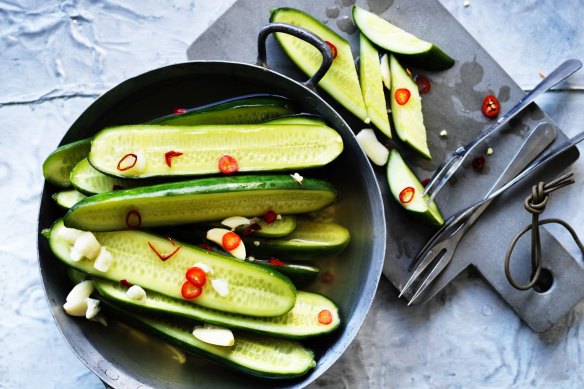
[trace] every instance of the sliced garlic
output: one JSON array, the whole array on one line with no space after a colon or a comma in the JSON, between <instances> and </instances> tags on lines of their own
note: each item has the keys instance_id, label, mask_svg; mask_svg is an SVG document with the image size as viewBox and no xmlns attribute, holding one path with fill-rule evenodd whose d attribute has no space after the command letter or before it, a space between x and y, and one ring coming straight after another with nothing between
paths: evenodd
<instances>
[{"instance_id":1,"label":"sliced garlic","mask_svg":"<svg viewBox=\"0 0 584 389\"><path fill-rule=\"evenodd\" d=\"M487 155L492 155L494 151L493 148L489 147L487 150Z\"/></svg>"},{"instance_id":2,"label":"sliced garlic","mask_svg":"<svg viewBox=\"0 0 584 389\"><path fill-rule=\"evenodd\" d=\"M220 296L225 297L229 293L228 282L227 280L223 279L213 279L211 282L212 286L217 292Z\"/></svg>"},{"instance_id":3,"label":"sliced garlic","mask_svg":"<svg viewBox=\"0 0 584 389\"><path fill-rule=\"evenodd\" d=\"M203 342L214 345L228 347L233 346L235 342L233 334L231 330L222 327L216 326L210 324L206 324L203 326L195 326L192 333L196 338Z\"/></svg>"},{"instance_id":4,"label":"sliced garlic","mask_svg":"<svg viewBox=\"0 0 584 389\"><path fill-rule=\"evenodd\" d=\"M232 230L240 226L247 225L251 223L250 219L240 216L232 216L234 217L229 217L225 219L221 222L221 224L226 226L232 229Z\"/></svg>"},{"instance_id":5,"label":"sliced garlic","mask_svg":"<svg viewBox=\"0 0 584 389\"><path fill-rule=\"evenodd\" d=\"M58 233L59 237L66 241L68 243L72 245L73 245L82 233L84 231L72 228L64 227L59 229L58 228Z\"/></svg>"},{"instance_id":6,"label":"sliced garlic","mask_svg":"<svg viewBox=\"0 0 584 389\"><path fill-rule=\"evenodd\" d=\"M386 164L388 160L389 155L389 151L382 143L378 141L373 130L367 128L360 131L356 136L357 141L371 161L377 165L382 166Z\"/></svg>"},{"instance_id":7,"label":"sliced garlic","mask_svg":"<svg viewBox=\"0 0 584 389\"><path fill-rule=\"evenodd\" d=\"M391 80L389 62L389 58L387 54L384 54L381 58L381 75L384 86L389 90L391 90Z\"/></svg>"},{"instance_id":8,"label":"sliced garlic","mask_svg":"<svg viewBox=\"0 0 584 389\"><path fill-rule=\"evenodd\" d=\"M232 231L222 228L212 228L207 232L206 237L209 240L219 245L229 252L233 257L243 260L246 256L246 248L242 240L239 245L233 250L227 250L223 245L223 236L227 233Z\"/></svg>"},{"instance_id":9,"label":"sliced garlic","mask_svg":"<svg viewBox=\"0 0 584 389\"><path fill-rule=\"evenodd\" d=\"M84 258L92 260L96 258L100 251L100 244L92 233L88 231L83 231L75 241L70 253L72 261L78 261Z\"/></svg>"},{"instance_id":10,"label":"sliced garlic","mask_svg":"<svg viewBox=\"0 0 584 389\"><path fill-rule=\"evenodd\" d=\"M95 260L94 264L94 268L101 272L107 272L110 268L113 262L113 257L111 253L105 248L107 247L102 246L100 250L100 252Z\"/></svg>"},{"instance_id":11,"label":"sliced garlic","mask_svg":"<svg viewBox=\"0 0 584 389\"><path fill-rule=\"evenodd\" d=\"M86 300L87 310L86 308L85 316L87 319L91 319L95 318L98 313L100 312L100 308L99 305L100 301L96 299L91 298L87 297Z\"/></svg>"},{"instance_id":12,"label":"sliced garlic","mask_svg":"<svg viewBox=\"0 0 584 389\"><path fill-rule=\"evenodd\" d=\"M66 302L63 306L64 310L70 315L75 316L85 316L88 308L87 303L88 297L92 294L94 290L94 286L92 280L87 280L81 282L74 287L69 293L66 298Z\"/></svg>"},{"instance_id":13,"label":"sliced garlic","mask_svg":"<svg viewBox=\"0 0 584 389\"><path fill-rule=\"evenodd\" d=\"M442 137L447 137L447 135L448 135L446 130L443 130L438 134Z\"/></svg>"},{"instance_id":14,"label":"sliced garlic","mask_svg":"<svg viewBox=\"0 0 584 389\"><path fill-rule=\"evenodd\" d=\"M141 287L138 285L132 285L126 292L126 296L131 299L134 300L141 301L145 301L147 297L146 291Z\"/></svg>"},{"instance_id":15,"label":"sliced garlic","mask_svg":"<svg viewBox=\"0 0 584 389\"><path fill-rule=\"evenodd\" d=\"M295 172L296 173L289 175L300 185L302 185L303 179L303 175L302 177L299 173Z\"/></svg>"},{"instance_id":16,"label":"sliced garlic","mask_svg":"<svg viewBox=\"0 0 584 389\"><path fill-rule=\"evenodd\" d=\"M208 265L204 263L198 262L194 264L193 267L198 267L204 271L207 274L213 275L214 273L213 269Z\"/></svg>"}]
</instances>

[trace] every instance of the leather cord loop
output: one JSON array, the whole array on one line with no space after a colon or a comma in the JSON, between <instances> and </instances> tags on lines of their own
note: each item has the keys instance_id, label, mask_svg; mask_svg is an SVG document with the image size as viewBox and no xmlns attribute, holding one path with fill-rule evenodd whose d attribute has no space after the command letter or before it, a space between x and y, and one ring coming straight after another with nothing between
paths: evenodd
<instances>
[{"instance_id":1,"label":"leather cord loop","mask_svg":"<svg viewBox=\"0 0 584 389\"><path fill-rule=\"evenodd\" d=\"M584 254L584 246L578 237L574 229L562 219L554 218L539 220L539 215L544 212L549 200L549 194L575 182L572 177L574 173L567 173L547 184L540 182L532 187L532 194L525 199L524 204L525 209L532 214L532 219L531 224L522 229L513 239L505 257L505 274L507 279L512 286L519 290L527 290L533 288L537 283L543 266L540 233L538 228L542 225L552 223L559 224L565 228L570 234L581 250ZM522 284L516 281L512 276L510 270L510 262L513 250L521 237L529 231L531 231L531 275L528 284Z\"/></svg>"}]
</instances>

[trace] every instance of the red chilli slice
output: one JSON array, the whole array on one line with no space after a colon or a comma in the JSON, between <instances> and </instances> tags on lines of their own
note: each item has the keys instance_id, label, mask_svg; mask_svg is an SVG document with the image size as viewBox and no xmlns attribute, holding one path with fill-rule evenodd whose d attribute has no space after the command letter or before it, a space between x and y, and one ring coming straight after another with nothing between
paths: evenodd
<instances>
[{"instance_id":1,"label":"red chilli slice","mask_svg":"<svg viewBox=\"0 0 584 389\"><path fill-rule=\"evenodd\" d=\"M338 51L335 45L332 43L328 41L325 41L325 42L330 48L332 52L333 59L335 59L337 57Z\"/></svg>"},{"instance_id":2,"label":"red chilli slice","mask_svg":"<svg viewBox=\"0 0 584 389\"><path fill-rule=\"evenodd\" d=\"M129 288L130 287L133 285L126 279L122 279L118 282L122 285Z\"/></svg>"},{"instance_id":3,"label":"red chilli slice","mask_svg":"<svg viewBox=\"0 0 584 389\"><path fill-rule=\"evenodd\" d=\"M192 267L187 270L186 275L186 279L195 285L200 286L201 286L205 285L206 281L206 274L204 270L199 267Z\"/></svg>"},{"instance_id":4,"label":"red chilli slice","mask_svg":"<svg viewBox=\"0 0 584 389\"><path fill-rule=\"evenodd\" d=\"M226 250L230 251L236 249L241 243L241 239L239 235L234 232L230 231L226 233L225 233L222 238L222 245Z\"/></svg>"},{"instance_id":5,"label":"red chilli slice","mask_svg":"<svg viewBox=\"0 0 584 389\"><path fill-rule=\"evenodd\" d=\"M405 105L409 100L411 96L411 92L408 89L404 88L400 88L400 89L395 90L394 97L396 101L399 105Z\"/></svg>"},{"instance_id":6,"label":"red chilli slice","mask_svg":"<svg viewBox=\"0 0 584 389\"><path fill-rule=\"evenodd\" d=\"M425 94L429 92L431 88L431 84L430 80L426 77L424 76L418 75L413 78L413 79L416 84L417 84L418 88L420 94Z\"/></svg>"},{"instance_id":7,"label":"red chilli slice","mask_svg":"<svg viewBox=\"0 0 584 389\"><path fill-rule=\"evenodd\" d=\"M136 165L138 158L136 154L130 153L131 154L127 154L121 158L117 165L117 169L120 171L124 171L130 169Z\"/></svg>"},{"instance_id":8,"label":"red chilli slice","mask_svg":"<svg viewBox=\"0 0 584 389\"><path fill-rule=\"evenodd\" d=\"M189 281L185 281L182 286L181 291L182 297L185 299L193 299L198 297L202 293L202 289L201 286L196 285Z\"/></svg>"},{"instance_id":9,"label":"red chilli slice","mask_svg":"<svg viewBox=\"0 0 584 389\"><path fill-rule=\"evenodd\" d=\"M269 258L268 261L269 263L275 266L285 266L285 263L279 260L274 258Z\"/></svg>"},{"instance_id":10,"label":"red chilli slice","mask_svg":"<svg viewBox=\"0 0 584 389\"><path fill-rule=\"evenodd\" d=\"M318 322L321 324L326 325L331 324L333 320L332 313L328 310L325 309L325 310L320 311L318 314Z\"/></svg>"},{"instance_id":11,"label":"red chilli slice","mask_svg":"<svg viewBox=\"0 0 584 389\"><path fill-rule=\"evenodd\" d=\"M148 241L148 245L161 260L164 261L168 260L178 252L182 246L176 246L174 250L168 254L162 254L156 249L152 243ZM173 241L173 246L175 246L174 242Z\"/></svg>"},{"instance_id":12,"label":"red chilli slice","mask_svg":"<svg viewBox=\"0 0 584 389\"><path fill-rule=\"evenodd\" d=\"M219 159L218 163L218 167L221 173L229 175L238 171L238 164L234 157L233 157L229 155L224 155Z\"/></svg>"},{"instance_id":13,"label":"red chilli slice","mask_svg":"<svg viewBox=\"0 0 584 389\"><path fill-rule=\"evenodd\" d=\"M186 113L188 111L184 108L175 108L173 111L174 114L180 114L178 115Z\"/></svg>"},{"instance_id":14,"label":"red chilli slice","mask_svg":"<svg viewBox=\"0 0 584 389\"><path fill-rule=\"evenodd\" d=\"M136 210L132 210L127 213L125 220L128 229L135 229L140 227L142 222L141 216L139 212Z\"/></svg>"},{"instance_id":15,"label":"red chilli slice","mask_svg":"<svg viewBox=\"0 0 584 389\"><path fill-rule=\"evenodd\" d=\"M415 193L415 189L412 187L406 187L400 192L399 197L401 203L403 204L407 204L413 200Z\"/></svg>"},{"instance_id":16,"label":"red chilli slice","mask_svg":"<svg viewBox=\"0 0 584 389\"><path fill-rule=\"evenodd\" d=\"M183 153L172 150L165 153L165 160L166 164L168 167L172 167L172 158L178 157L182 155L183 155Z\"/></svg>"},{"instance_id":17,"label":"red chilli slice","mask_svg":"<svg viewBox=\"0 0 584 389\"><path fill-rule=\"evenodd\" d=\"M482 105L482 111L483 115L489 118L491 118L495 117L499 114L500 110L500 103L496 97L492 95L489 95L485 97L485 98Z\"/></svg>"},{"instance_id":18,"label":"red chilli slice","mask_svg":"<svg viewBox=\"0 0 584 389\"><path fill-rule=\"evenodd\" d=\"M263 217L264 221L269 224L270 224L276 221L277 219L277 215L275 211L270 210L266 212L266 213Z\"/></svg>"}]
</instances>

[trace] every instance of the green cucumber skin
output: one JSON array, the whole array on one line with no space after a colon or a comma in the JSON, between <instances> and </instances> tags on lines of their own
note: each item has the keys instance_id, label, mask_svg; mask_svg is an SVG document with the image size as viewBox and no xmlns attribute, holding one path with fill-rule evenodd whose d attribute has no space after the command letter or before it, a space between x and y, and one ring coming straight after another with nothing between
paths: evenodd
<instances>
[{"instance_id":1,"label":"green cucumber skin","mask_svg":"<svg viewBox=\"0 0 584 389\"><path fill-rule=\"evenodd\" d=\"M222 156L229 155L236 159L239 173L291 170L324 166L334 160L343 150L343 141L339 134L330 127L321 125L243 124L236 125L161 126L147 125L131 125L107 128L101 131L93 138L89 159L91 164L98 170L108 175L129 178L136 178L184 176L196 176L220 173L218 162ZM132 169L118 170L118 163L127 155L140 152L145 160L144 170L138 171ZM171 150L182 152L180 156L172 161L172 166L168 166L165 160L165 153Z\"/></svg>"},{"instance_id":2,"label":"green cucumber skin","mask_svg":"<svg viewBox=\"0 0 584 389\"><path fill-rule=\"evenodd\" d=\"M338 254L347 246L350 240L350 235L348 230L342 226L334 223L328 223L314 222L303 220L298 222L298 226L291 234L281 238L273 239L267 239L252 237L248 237L242 238L246 245L246 249L253 255L264 256L273 256L278 259L287 260L303 260L316 259L320 257ZM319 231L327 227L330 230L323 236Z\"/></svg>"},{"instance_id":3,"label":"green cucumber skin","mask_svg":"<svg viewBox=\"0 0 584 389\"><path fill-rule=\"evenodd\" d=\"M192 330L196 322L174 318L173 320L158 318L129 312L104 300L107 310L116 315L122 320L188 352L243 373L266 379L288 379L302 376L315 366L314 353L296 341L269 337L247 333L233 333L236 341L233 347L225 347L208 344L200 341L192 335ZM258 356L259 360L253 357Z\"/></svg>"},{"instance_id":4,"label":"green cucumber skin","mask_svg":"<svg viewBox=\"0 0 584 389\"><path fill-rule=\"evenodd\" d=\"M270 22L282 22L298 26L314 33L324 40L331 42L336 46L338 54L329 70L318 85L349 111L361 120L366 121L368 117L367 110L362 95L351 49L349 43L334 31L310 15L298 9L284 7L271 10ZM311 68L310 63L310 58L299 58L293 53L294 49L285 44L285 34L275 33L276 38L287 54L298 67L305 73L309 75L317 70L321 60ZM350 75L342 80L342 85L334 79L334 75L342 74L342 70L349 71ZM309 48L316 52L316 48Z\"/></svg>"},{"instance_id":5,"label":"green cucumber skin","mask_svg":"<svg viewBox=\"0 0 584 389\"><path fill-rule=\"evenodd\" d=\"M162 261L150 247L150 243L163 253L171 252L175 246L171 245L167 238L136 230L130 231L95 233L97 240L110 251L114 259L113 264L107 272L102 273L93 267L93 261L85 259L75 262L70 259L70 244L61 239L59 230L63 228L62 220L58 220L51 228L49 242L51 249L56 256L68 266L89 274L109 279L116 282L124 279L173 298L182 299L181 290L182 285L186 280L185 275L187 270L199 262L207 264L214 270L214 275L208 275L208 281L203 287L203 294L188 302L209 308L247 315L272 317L287 313L295 305L296 289L289 279L276 272L267 270L263 267L211 252L184 243L174 242L182 247L168 260ZM211 279L226 279L230 292L223 298L212 287ZM254 285L266 285L261 291Z\"/></svg>"},{"instance_id":6,"label":"green cucumber skin","mask_svg":"<svg viewBox=\"0 0 584 389\"><path fill-rule=\"evenodd\" d=\"M91 143L91 139L84 139L79 141L73 142L59 147L50 154L45 160L42 167L45 180L53 185L62 188L67 188L71 186L70 175L71 171L77 163L86 157L90 149Z\"/></svg>"},{"instance_id":7,"label":"green cucumber skin","mask_svg":"<svg viewBox=\"0 0 584 389\"><path fill-rule=\"evenodd\" d=\"M322 295L309 292L297 291L295 307L283 316L264 318L227 313L191 304L183 300L171 298L148 290L146 291L147 297L146 301L139 301L128 298L125 292L127 288L119 283L94 277L94 283L97 291L103 300L107 300L111 303L129 310L146 313L159 313L168 316L178 316L226 327L240 329L266 335L291 339L303 339L329 333L337 329L341 321L338 308L331 300ZM326 326L319 324L317 320L318 314L323 309L329 310L333 316L333 322Z\"/></svg>"},{"instance_id":8,"label":"green cucumber skin","mask_svg":"<svg viewBox=\"0 0 584 389\"><path fill-rule=\"evenodd\" d=\"M251 124L271 120L278 117L293 114L297 112L292 102L288 99L284 97L275 95L247 95L187 110L184 114L173 114L150 121L149 124L166 125L177 125L186 126L202 124Z\"/></svg>"},{"instance_id":9,"label":"green cucumber skin","mask_svg":"<svg viewBox=\"0 0 584 389\"><path fill-rule=\"evenodd\" d=\"M234 215L247 216L263 216L270 208L285 214L304 213L324 208L335 200L337 192L333 185L323 180L305 178L301 186L288 175L252 175L247 176L215 177L176 182L116 191L95 195L82 200L70 209L64 218L66 226L91 231L107 231L127 229L126 218L129 211L136 210L141 216L141 227L150 227L220 220Z\"/></svg>"},{"instance_id":10,"label":"green cucumber skin","mask_svg":"<svg viewBox=\"0 0 584 389\"><path fill-rule=\"evenodd\" d=\"M352 9L352 18L359 30L363 34L372 42L383 49L394 54L402 62L408 65L428 70L445 70L453 66L455 62L453 58L448 55L432 42L422 41L428 45L426 51L412 52L406 52L410 50L398 49L394 44L390 46L388 42L383 42L383 36L376 35L367 28L366 21L362 20L361 15L370 14L370 12L354 5ZM391 22L386 22L393 25Z\"/></svg>"},{"instance_id":11,"label":"green cucumber skin","mask_svg":"<svg viewBox=\"0 0 584 389\"><path fill-rule=\"evenodd\" d=\"M255 261L254 263L264 266L281 273L290 279L297 288L307 287L310 283L314 282L320 273L320 269L314 265L306 264L294 264L286 262L284 265L276 265L272 264L267 261Z\"/></svg>"}]
</instances>

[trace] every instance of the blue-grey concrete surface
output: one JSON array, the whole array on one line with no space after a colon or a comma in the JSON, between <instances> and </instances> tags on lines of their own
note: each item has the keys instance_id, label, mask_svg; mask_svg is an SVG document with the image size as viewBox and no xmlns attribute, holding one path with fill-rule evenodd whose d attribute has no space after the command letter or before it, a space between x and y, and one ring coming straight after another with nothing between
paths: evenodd
<instances>
[{"instance_id":1,"label":"blue-grey concrete surface","mask_svg":"<svg viewBox=\"0 0 584 389\"><path fill-rule=\"evenodd\" d=\"M0 185L1 223L0 254L3 267L0 279L0 388L102 388L101 382L76 358L56 329L46 303L36 262L36 221L43 180L40 167L45 157L54 149L71 123L96 97L123 80L153 68L185 60L187 48L234 0L196 1L181 0L101 1L27 1L0 1ZM356 341L339 360L313 387L330 388L386 388L547 387L576 388L584 385L584 355L581 344L584 325L583 303L552 329L542 334L533 333L479 277L465 273L428 305L407 308L387 280L382 279L375 302ZM450 11L525 90L539 82L541 72L548 72L563 60L572 57L584 60L584 11L579 0L556 2L545 0L487 2L475 0L465 7L463 0L441 0ZM563 85L561 92L550 93L537 101L568 135L582 130L584 76L582 72ZM582 197L584 166L580 160L574 166L577 184L563 190L561 199L566 208L555 206L550 216L563 216L584 236Z\"/></svg>"}]
</instances>

